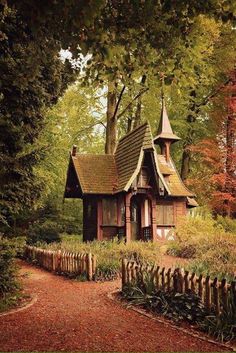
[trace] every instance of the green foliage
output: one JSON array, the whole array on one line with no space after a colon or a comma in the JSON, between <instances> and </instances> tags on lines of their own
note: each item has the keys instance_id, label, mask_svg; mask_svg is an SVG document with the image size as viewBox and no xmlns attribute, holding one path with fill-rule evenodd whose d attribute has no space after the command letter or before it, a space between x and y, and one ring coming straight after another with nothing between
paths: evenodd
<instances>
[{"instance_id":1,"label":"green foliage","mask_svg":"<svg viewBox=\"0 0 236 353\"><path fill-rule=\"evenodd\" d=\"M234 278L236 271L235 263L236 253L236 238L235 234L225 232L220 223L209 217L204 219L204 218L198 216L198 217L183 219L176 228L176 240L171 242L167 253L173 255L183 257L192 258L188 266L191 271L205 275L217 276L220 279L224 277L228 278L229 280Z\"/></svg>"},{"instance_id":2,"label":"green foliage","mask_svg":"<svg viewBox=\"0 0 236 353\"><path fill-rule=\"evenodd\" d=\"M214 315L210 315L206 316L205 320L200 324L200 327L206 332L214 337L218 340L223 341L230 341L235 339L236 335L236 302L234 302L233 295L229 297L228 304L228 309L227 311L223 310L223 312L217 317Z\"/></svg>"},{"instance_id":3,"label":"green foliage","mask_svg":"<svg viewBox=\"0 0 236 353\"><path fill-rule=\"evenodd\" d=\"M124 286L122 293L123 298L127 300L132 305L137 305L151 311L156 314L160 314L174 321L186 321L192 324L197 324L199 328L206 332L218 340L227 341L234 339L236 334L236 303L232 292L229 297L228 302L228 311L223 310L221 314L217 316L213 313L209 314L200 298L189 290L187 293L177 293L173 291L168 292L161 290L157 290L156 288L151 274L146 271L143 273L142 277L138 275L137 280Z\"/></svg>"},{"instance_id":4,"label":"green foliage","mask_svg":"<svg viewBox=\"0 0 236 353\"><path fill-rule=\"evenodd\" d=\"M17 272L17 268L15 264L15 260L14 258L16 254L16 242L15 244L13 240L7 240L0 236L0 301L4 301L4 299L7 295L8 299L11 295L15 293L19 287L19 286L16 279Z\"/></svg>"},{"instance_id":5,"label":"green foliage","mask_svg":"<svg viewBox=\"0 0 236 353\"><path fill-rule=\"evenodd\" d=\"M45 150L36 143L45 125L44 116L44 108L56 103L58 97L64 89L69 77L68 66L63 64L59 57L59 53L50 54L55 50L52 37L35 36L16 10L6 5L0 5L0 29L1 35L0 48L1 52L0 61L1 80L0 95L1 110L0 115L0 158L1 162L0 177L0 216L1 224L7 224L13 226L16 216L25 209L33 209L44 187L43 182L35 176L34 167L44 156ZM66 70L68 77L63 77Z\"/></svg>"},{"instance_id":6,"label":"green foliage","mask_svg":"<svg viewBox=\"0 0 236 353\"><path fill-rule=\"evenodd\" d=\"M149 290L153 287L153 283L148 283L146 279L145 281L136 285L127 285L122 292L122 296L127 300L133 305L138 305L143 307L157 314L165 315L164 316L177 322L182 320L192 323L197 323L202 321L206 314L203 304L198 296L189 292L190 293L183 293L167 292L160 290L153 289Z\"/></svg>"},{"instance_id":7,"label":"green foliage","mask_svg":"<svg viewBox=\"0 0 236 353\"><path fill-rule=\"evenodd\" d=\"M216 223L221 226L222 226L225 231L226 232L235 234L236 237L236 220L228 217L217 216Z\"/></svg>"},{"instance_id":8,"label":"green foliage","mask_svg":"<svg viewBox=\"0 0 236 353\"><path fill-rule=\"evenodd\" d=\"M156 262L160 259L160 247L158 243L150 242L133 242L126 244L117 240L109 241L96 241L85 243L75 235L67 237L63 236L62 242L57 244L51 244L45 247L48 249L60 249L66 251L81 253L86 253L90 252L97 256L97 279L108 278L113 278L117 277L120 272L121 262L121 258L134 259L138 261L143 261L148 258L150 264Z\"/></svg>"},{"instance_id":9,"label":"green foliage","mask_svg":"<svg viewBox=\"0 0 236 353\"><path fill-rule=\"evenodd\" d=\"M61 230L59 226L56 222L48 221L46 221L42 223L38 222L35 222L31 227L30 225L27 236L27 243L30 245L34 245L38 243L44 242L48 244L48 243L59 242L60 240L60 234Z\"/></svg>"}]
</instances>

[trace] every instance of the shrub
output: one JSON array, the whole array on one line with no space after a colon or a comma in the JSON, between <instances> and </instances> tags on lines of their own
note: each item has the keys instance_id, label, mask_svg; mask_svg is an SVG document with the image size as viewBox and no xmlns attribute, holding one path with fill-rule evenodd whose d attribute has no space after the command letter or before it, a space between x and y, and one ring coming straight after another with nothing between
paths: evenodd
<instances>
[{"instance_id":1,"label":"shrub","mask_svg":"<svg viewBox=\"0 0 236 353\"><path fill-rule=\"evenodd\" d=\"M126 244L122 241L115 239L112 241L95 241L86 243L79 240L78 236L70 236L66 238L63 235L61 243L56 244L44 245L45 248L50 249L60 249L66 251L82 253L86 253L90 252L97 256L97 279L104 277L104 279L108 279L110 273L110 279L116 278L120 272L121 262L121 258L134 259L141 261L147 260L151 263L157 262L160 258L160 246L158 243L148 242L133 242Z\"/></svg>"},{"instance_id":2,"label":"shrub","mask_svg":"<svg viewBox=\"0 0 236 353\"><path fill-rule=\"evenodd\" d=\"M229 341L235 339L236 335L236 303L234 302L233 295L229 297L228 304L228 309L227 311L223 311L219 316L211 315L206 316L204 321L200 324L200 327L206 332L214 337L218 340L223 341Z\"/></svg>"},{"instance_id":3,"label":"shrub","mask_svg":"<svg viewBox=\"0 0 236 353\"><path fill-rule=\"evenodd\" d=\"M225 231L226 232L235 234L236 237L236 220L234 219L228 218L230 217L217 216L216 223L218 225L222 227Z\"/></svg>"},{"instance_id":4,"label":"shrub","mask_svg":"<svg viewBox=\"0 0 236 353\"><path fill-rule=\"evenodd\" d=\"M235 276L236 270L236 265L235 261L236 255L236 236L231 233L226 233L221 224L217 223L214 219L208 217L204 219L201 217L197 217L193 218L182 219L176 230L176 240L171 242L167 251L168 254L192 259L188 267L189 270L197 273L201 273L204 275L216 276L220 279L224 277L230 280Z\"/></svg>"},{"instance_id":5,"label":"shrub","mask_svg":"<svg viewBox=\"0 0 236 353\"><path fill-rule=\"evenodd\" d=\"M127 300L132 304L141 306L155 313L161 314L170 319L177 321L187 321L191 323L201 322L204 318L206 316L206 312L203 304L200 299L197 295L190 292L188 293L177 293L173 291L169 292L166 292L162 290L157 290L154 285L153 281L148 273L144 277L144 281L137 281L135 285L129 284L125 286L122 292L123 297Z\"/></svg>"},{"instance_id":6,"label":"shrub","mask_svg":"<svg viewBox=\"0 0 236 353\"><path fill-rule=\"evenodd\" d=\"M27 234L27 243L31 245L33 245L39 243L44 242L48 244L54 242L58 242L61 240L60 233L61 229L60 228L56 222L48 221L47 221L43 223L35 223L32 225L30 227Z\"/></svg>"},{"instance_id":7,"label":"shrub","mask_svg":"<svg viewBox=\"0 0 236 353\"><path fill-rule=\"evenodd\" d=\"M17 268L15 264L16 246L12 240L9 240L2 237L0 237L0 300L3 300L7 295L16 292L19 287L18 283L16 279L17 273Z\"/></svg>"}]
</instances>

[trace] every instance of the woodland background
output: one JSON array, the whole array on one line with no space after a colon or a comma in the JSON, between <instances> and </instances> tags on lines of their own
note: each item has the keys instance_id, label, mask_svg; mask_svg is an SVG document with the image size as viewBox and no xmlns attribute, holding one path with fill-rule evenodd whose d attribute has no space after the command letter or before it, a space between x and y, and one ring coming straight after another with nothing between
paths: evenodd
<instances>
[{"instance_id":1,"label":"woodland background","mask_svg":"<svg viewBox=\"0 0 236 353\"><path fill-rule=\"evenodd\" d=\"M63 201L64 188L69 152L73 144L77 144L79 152L104 153L113 153L117 139L145 120L149 120L154 134L158 125L161 107L161 83L163 79L166 104L173 129L182 140L172 148L172 156L185 182L197 194L197 199L203 210L208 209L212 214L236 218L236 144L235 140L236 120L235 116L236 106L233 102L236 92L235 66L236 40L235 20L236 16L236 4L234 0L178 1L128 0L35 1L31 0L13 1L0 0L0 7L0 232L10 236L30 232L33 227L39 229L36 237L46 233L53 237L52 227L60 227L60 231L81 233L81 205L79 200Z\"/></svg>"}]
</instances>

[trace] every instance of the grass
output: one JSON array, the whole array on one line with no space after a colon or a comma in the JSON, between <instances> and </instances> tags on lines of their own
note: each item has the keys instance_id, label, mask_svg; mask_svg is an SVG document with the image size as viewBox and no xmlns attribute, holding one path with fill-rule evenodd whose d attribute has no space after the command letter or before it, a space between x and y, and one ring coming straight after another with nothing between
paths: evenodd
<instances>
[{"instance_id":1,"label":"grass","mask_svg":"<svg viewBox=\"0 0 236 353\"><path fill-rule=\"evenodd\" d=\"M200 217L193 218L186 218L180 221L176 231L176 240L170 242L167 252L168 254L176 256L191 259L187 269L198 274L209 275L212 277L218 277L219 280L225 278L230 281L233 280L236 274L236 234L228 231L229 227L225 229L222 225L222 220L220 222L209 217L204 218Z\"/></svg>"},{"instance_id":2,"label":"grass","mask_svg":"<svg viewBox=\"0 0 236 353\"><path fill-rule=\"evenodd\" d=\"M113 274L120 271L121 263L121 258L133 259L140 261L147 261L151 264L159 262L161 257L161 251L159 243L137 241L126 244L115 239L112 241L95 241L86 243L82 241L81 237L75 236L74 235L68 236L64 234L60 243L44 244L43 243L43 247L53 250L60 250L79 253L86 253L90 252L97 256L97 272L106 274L110 273Z\"/></svg>"}]
</instances>

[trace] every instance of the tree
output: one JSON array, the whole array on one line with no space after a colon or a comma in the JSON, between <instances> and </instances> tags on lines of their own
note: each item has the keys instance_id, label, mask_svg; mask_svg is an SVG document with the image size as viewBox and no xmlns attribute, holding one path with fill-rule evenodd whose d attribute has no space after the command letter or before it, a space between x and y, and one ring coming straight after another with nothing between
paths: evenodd
<instances>
[{"instance_id":1,"label":"tree","mask_svg":"<svg viewBox=\"0 0 236 353\"><path fill-rule=\"evenodd\" d=\"M35 177L33 168L43 156L43 152L35 143L44 125L43 109L47 106L54 104L66 85L69 79L67 63L63 64L58 55L51 56L49 49L54 44L50 38L36 40L14 8L6 6L2 8L0 29L1 35L0 48L1 52L0 61L1 83L0 92L0 156L1 163L0 176L0 222L12 224L14 216L25 207L30 208L34 207L34 203L39 197L42 187Z\"/></svg>"},{"instance_id":2,"label":"tree","mask_svg":"<svg viewBox=\"0 0 236 353\"><path fill-rule=\"evenodd\" d=\"M90 84L94 82L98 85L107 87L107 130L106 153L113 153L116 141L118 117L118 110L121 100L117 99L124 93L125 89L134 85L136 79L146 76L147 72L165 72L166 58L173 58L172 63L176 62L177 66L171 69L181 70L178 64L180 51L178 47L191 44L187 39L200 14L206 14L210 17L218 18L223 17L228 18L233 17L234 5L229 3L227 9L222 10L221 1L214 2L210 1L200 4L193 1L191 4L185 2L170 4L168 0L160 3L153 1L132 1L134 2L109 0L101 10L101 15L98 21L99 27L95 32L93 26L85 28L83 36L84 40L80 45L82 54L90 53L91 57L87 65L85 80ZM140 112L140 103L138 113Z\"/></svg>"}]
</instances>

